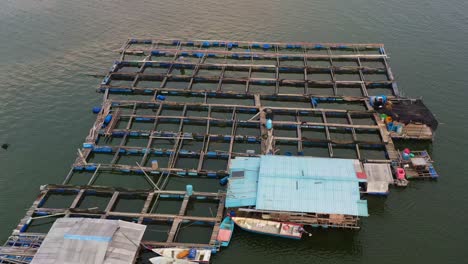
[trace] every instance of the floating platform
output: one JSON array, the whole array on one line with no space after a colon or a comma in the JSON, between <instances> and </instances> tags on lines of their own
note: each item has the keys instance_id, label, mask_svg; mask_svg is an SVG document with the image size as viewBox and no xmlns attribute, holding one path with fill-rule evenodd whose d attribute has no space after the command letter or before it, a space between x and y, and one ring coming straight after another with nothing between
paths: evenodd
<instances>
[{"instance_id":1,"label":"floating platform","mask_svg":"<svg viewBox=\"0 0 468 264\"><path fill-rule=\"evenodd\" d=\"M69 218L78 217L129 221L147 226L141 245L140 252L152 247L193 247L220 250L216 240L225 211L226 191L217 182L230 174L230 165L234 159L259 157L263 155L307 156L353 160L357 188L359 179L368 179L365 166L382 166L393 168L408 165L395 148L393 138L414 138L409 126L405 133L395 134L369 101L370 96L385 95L396 109L400 101L409 100L401 97L383 44L308 43L300 42L280 43L274 42L162 39L129 39L119 51L119 56L107 73L97 89L103 96L103 105L91 109L97 116L62 185L44 185L38 197L0 251L0 263L30 263L43 242L48 231L35 232L34 227L43 219ZM238 214L307 224L312 226L358 228L359 214L324 212L287 212L243 207L238 209ZM182 232L196 225L209 229L211 234L201 243L180 240ZM192 215L188 213L188 205L194 203L210 203L210 216ZM126 199L140 201L131 213L120 206ZM165 201L175 202L170 213L159 211ZM153 232L164 237L150 240L152 226L164 227ZM430 128L431 140L436 126L423 123ZM198 190L210 185L214 186L210 192ZM418 177L424 177L427 173L416 170ZM58 206L57 201L70 201Z\"/></svg>"}]
</instances>

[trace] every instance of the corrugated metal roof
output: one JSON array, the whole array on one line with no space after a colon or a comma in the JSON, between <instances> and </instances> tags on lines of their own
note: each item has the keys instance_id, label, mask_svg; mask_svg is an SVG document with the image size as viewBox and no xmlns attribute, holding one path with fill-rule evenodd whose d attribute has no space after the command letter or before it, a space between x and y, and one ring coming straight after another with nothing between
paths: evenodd
<instances>
[{"instance_id":1,"label":"corrugated metal roof","mask_svg":"<svg viewBox=\"0 0 468 264\"><path fill-rule=\"evenodd\" d=\"M84 263L95 264L99 263L106 264L129 264L133 262L138 251L138 246L140 243L146 228L144 225L117 220L82 218L60 218L55 221L30 264L61 263Z\"/></svg>"},{"instance_id":2,"label":"corrugated metal roof","mask_svg":"<svg viewBox=\"0 0 468 264\"><path fill-rule=\"evenodd\" d=\"M228 208L250 206L255 206L257 197L257 186L258 176L260 165L260 157L251 157L247 158L243 157L238 157L231 160L230 171L231 178L229 178L227 195L225 205ZM233 177L233 172L243 172L244 176L242 177Z\"/></svg>"},{"instance_id":3,"label":"corrugated metal roof","mask_svg":"<svg viewBox=\"0 0 468 264\"><path fill-rule=\"evenodd\" d=\"M349 159L338 159L307 157L295 157L287 156L270 155L266 156L261 156L256 206L257 209L268 210L303 212L311 212L333 214L343 214L350 215L367 216L367 205L366 201L361 201L354 161Z\"/></svg>"}]
</instances>

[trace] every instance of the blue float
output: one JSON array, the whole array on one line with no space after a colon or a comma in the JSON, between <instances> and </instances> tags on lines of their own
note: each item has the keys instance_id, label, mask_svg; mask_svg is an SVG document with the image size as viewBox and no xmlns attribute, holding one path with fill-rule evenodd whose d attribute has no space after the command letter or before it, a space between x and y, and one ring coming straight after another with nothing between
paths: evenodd
<instances>
[{"instance_id":1,"label":"blue float","mask_svg":"<svg viewBox=\"0 0 468 264\"><path fill-rule=\"evenodd\" d=\"M220 179L219 183L221 184L219 185L225 186L228 182L228 176L225 177L221 179Z\"/></svg>"},{"instance_id":2,"label":"blue float","mask_svg":"<svg viewBox=\"0 0 468 264\"><path fill-rule=\"evenodd\" d=\"M266 124L266 128L269 130L273 128L273 124L271 119L267 119Z\"/></svg>"},{"instance_id":3,"label":"blue float","mask_svg":"<svg viewBox=\"0 0 468 264\"><path fill-rule=\"evenodd\" d=\"M104 124L106 125L109 124L112 119L112 114L108 114L105 118L104 120Z\"/></svg>"},{"instance_id":4,"label":"blue float","mask_svg":"<svg viewBox=\"0 0 468 264\"><path fill-rule=\"evenodd\" d=\"M191 196L193 193L193 186L191 185L186 185L186 192L188 196Z\"/></svg>"},{"instance_id":5,"label":"blue float","mask_svg":"<svg viewBox=\"0 0 468 264\"><path fill-rule=\"evenodd\" d=\"M83 148L88 149L92 149L93 148L93 144L91 143L83 143Z\"/></svg>"}]
</instances>

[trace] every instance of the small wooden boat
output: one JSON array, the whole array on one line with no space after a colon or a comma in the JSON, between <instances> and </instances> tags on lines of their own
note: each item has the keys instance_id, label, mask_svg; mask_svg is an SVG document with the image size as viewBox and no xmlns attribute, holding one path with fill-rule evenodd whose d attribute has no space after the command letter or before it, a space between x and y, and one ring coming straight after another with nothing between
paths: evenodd
<instances>
[{"instance_id":1,"label":"small wooden boat","mask_svg":"<svg viewBox=\"0 0 468 264\"><path fill-rule=\"evenodd\" d=\"M185 260L191 263L209 263L211 256L211 250L206 249L184 248L178 248L175 247L171 248L155 248L151 250L160 255L160 256L180 260Z\"/></svg>"},{"instance_id":2,"label":"small wooden boat","mask_svg":"<svg viewBox=\"0 0 468 264\"><path fill-rule=\"evenodd\" d=\"M273 221L267 220L249 218L241 217L233 217L232 219L236 225L237 225L242 229L251 232L281 237L293 239L301 239L302 235L304 232L303 225L299 224Z\"/></svg>"},{"instance_id":3,"label":"small wooden boat","mask_svg":"<svg viewBox=\"0 0 468 264\"><path fill-rule=\"evenodd\" d=\"M225 217L220 225L220 229L217 237L217 241L220 242L221 247L226 247L229 245L232 235L234 228L234 223L231 217L227 216L228 217Z\"/></svg>"},{"instance_id":4,"label":"small wooden boat","mask_svg":"<svg viewBox=\"0 0 468 264\"><path fill-rule=\"evenodd\" d=\"M149 261L153 264L193 264L197 262L194 262L186 260L173 258L160 256L158 257L150 258Z\"/></svg>"}]
</instances>

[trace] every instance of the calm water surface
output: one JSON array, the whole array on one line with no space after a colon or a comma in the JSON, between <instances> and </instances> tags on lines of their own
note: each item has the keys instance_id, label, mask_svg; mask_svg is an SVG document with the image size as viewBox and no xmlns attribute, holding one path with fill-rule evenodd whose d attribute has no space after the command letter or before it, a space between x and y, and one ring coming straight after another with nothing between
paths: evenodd
<instances>
[{"instance_id":1,"label":"calm water surface","mask_svg":"<svg viewBox=\"0 0 468 264\"><path fill-rule=\"evenodd\" d=\"M389 198L369 198L370 217L362 221L362 229L357 232L338 230L318 230L310 240L294 241L275 239L237 231L230 246L215 257L217 263L461 263L468 258L466 247L468 230L468 174L465 165L468 143L466 136L468 129L466 119L468 95L466 91L468 60L468 2L463 0L432 1L374 0L339 1L335 0L248 0L226 1L204 0L197 1L115 0L0 0L0 143L8 142L12 146L6 151L0 150L0 240L6 239L32 202L41 184L61 182L95 118L90 112L91 107L99 103L102 97L94 91L100 81L87 74L105 72L117 55L111 51L117 48L129 37L146 37L157 36L185 38L287 41L354 42L383 42L391 57L390 61L400 87L407 95L417 97L422 96L441 122L436 141L430 149L442 178L437 182L414 182L405 190L392 189Z\"/></svg>"}]
</instances>

